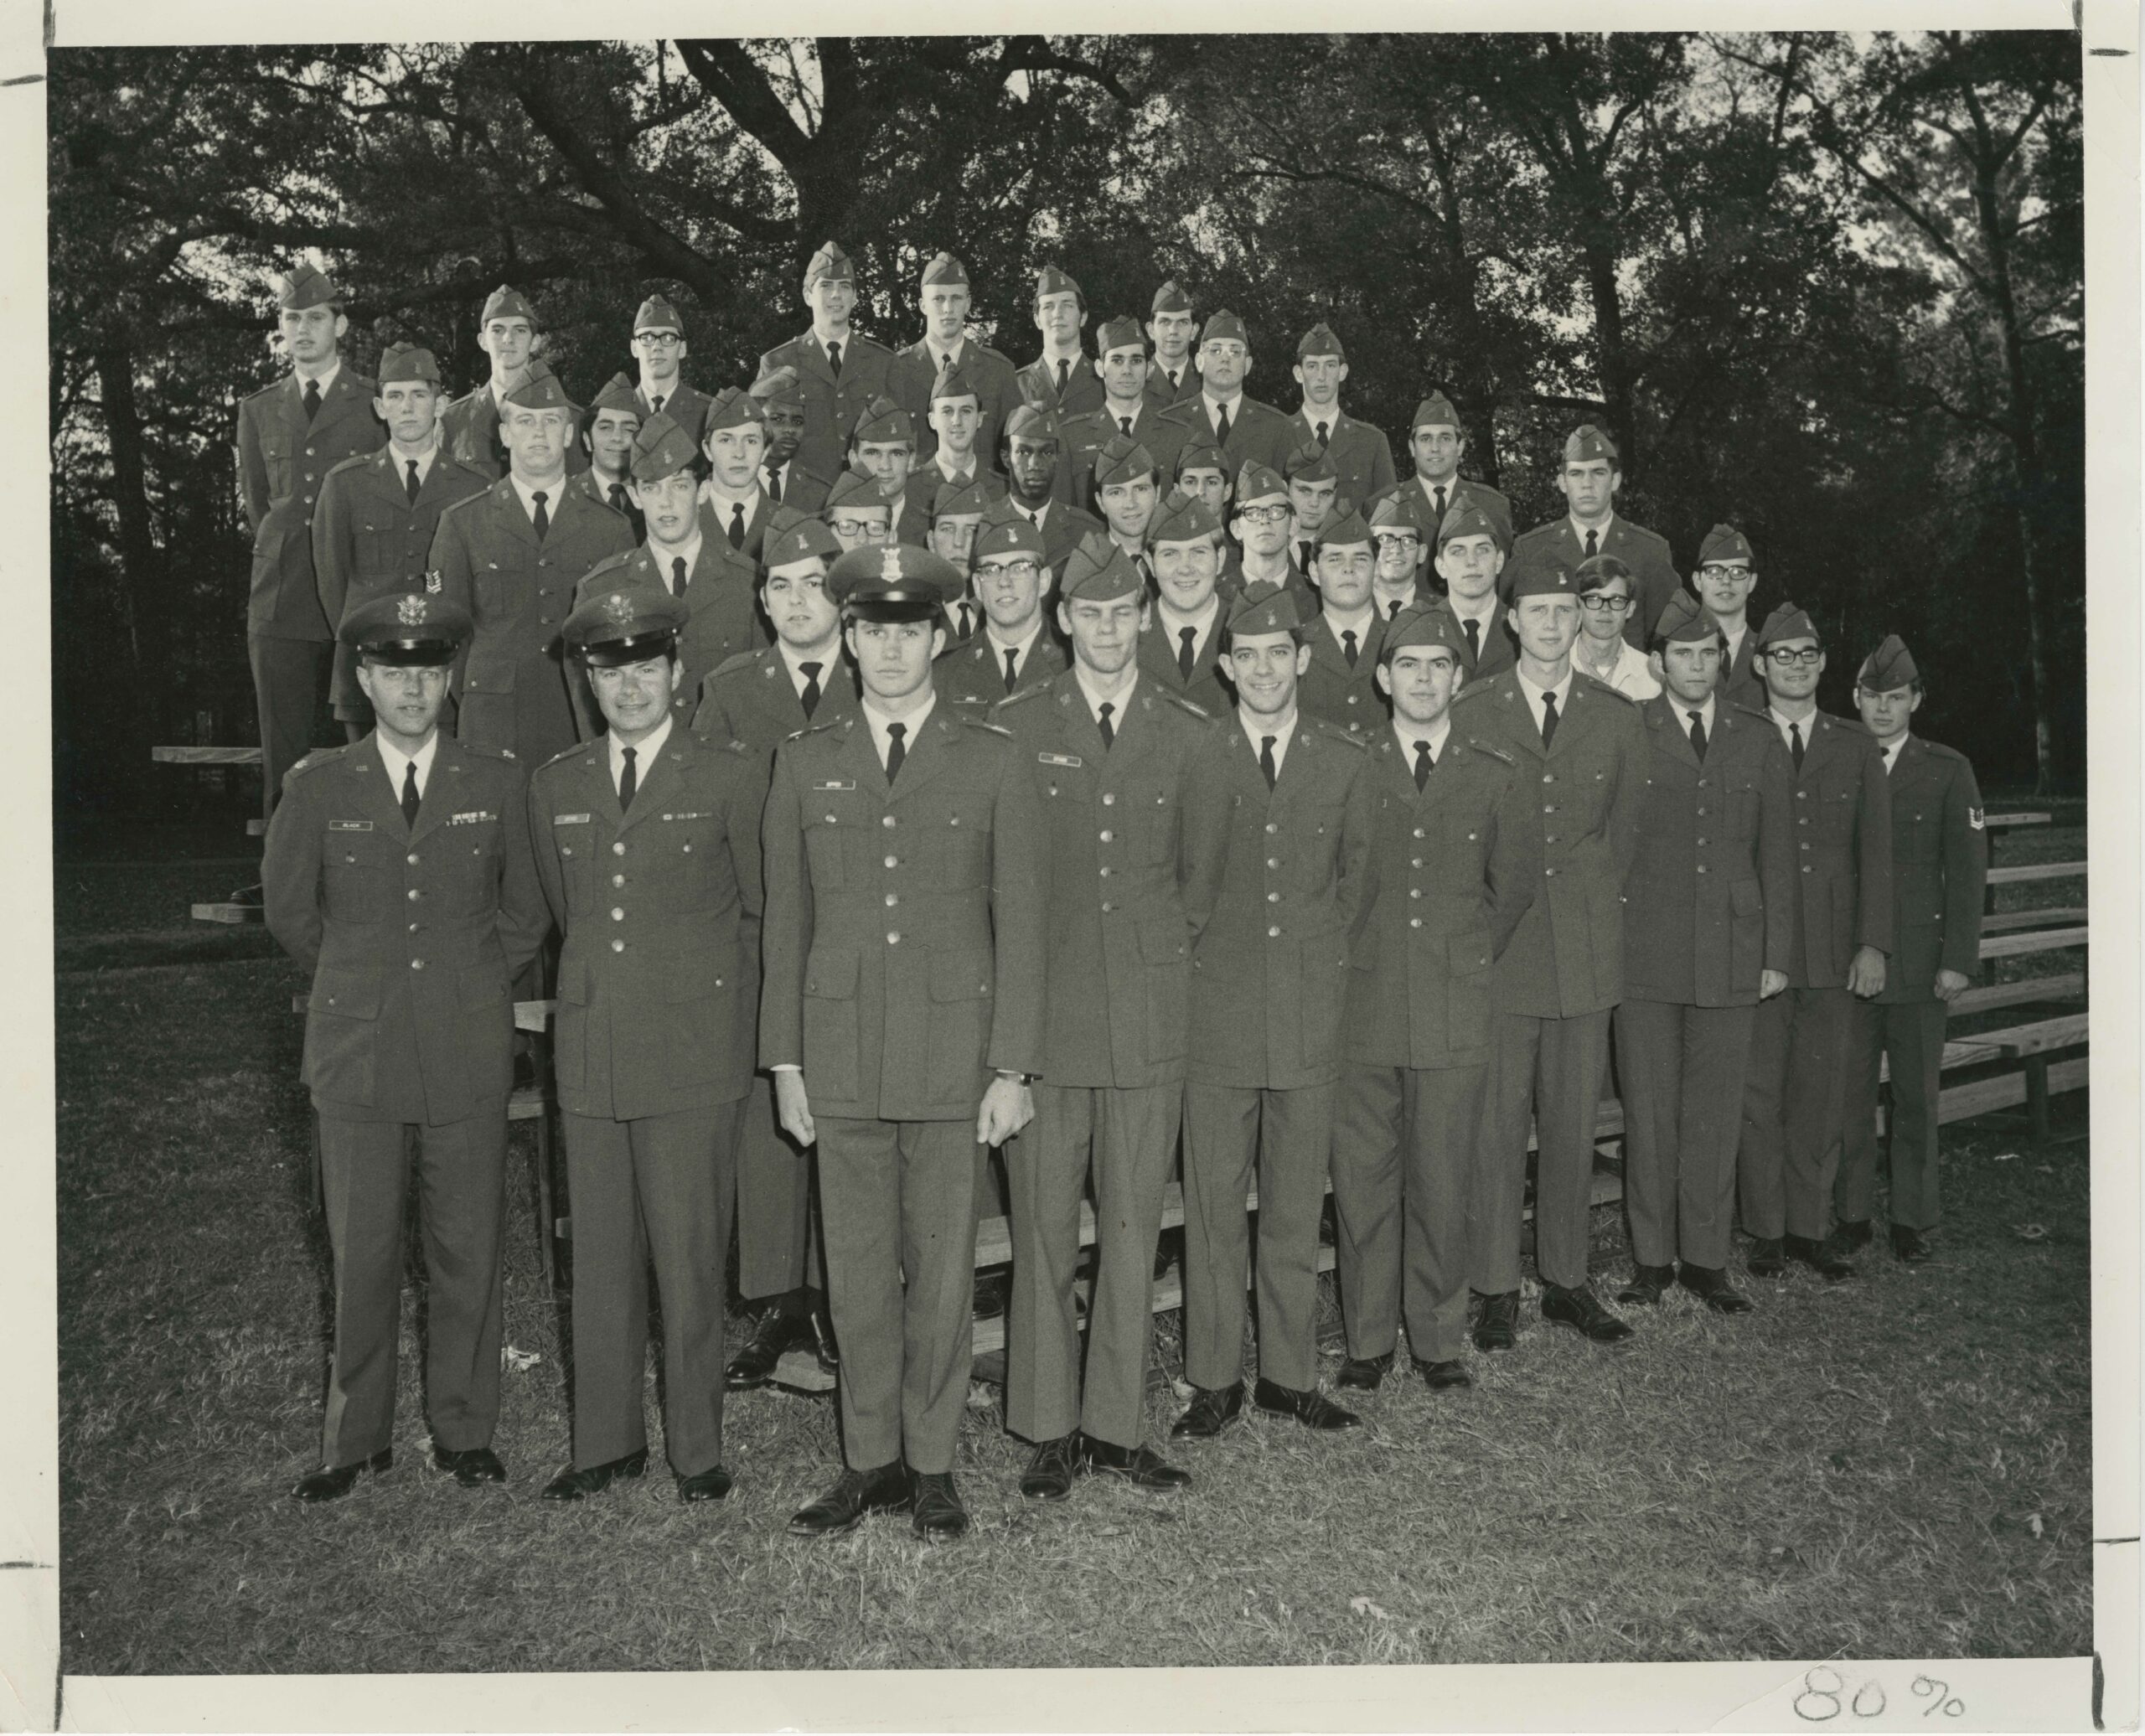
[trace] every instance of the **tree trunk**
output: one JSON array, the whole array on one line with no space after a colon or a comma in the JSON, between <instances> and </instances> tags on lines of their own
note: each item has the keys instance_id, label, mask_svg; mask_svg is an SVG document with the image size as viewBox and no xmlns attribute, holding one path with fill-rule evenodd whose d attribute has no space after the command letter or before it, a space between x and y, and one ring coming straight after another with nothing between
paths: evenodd
<instances>
[{"instance_id":1,"label":"tree trunk","mask_svg":"<svg viewBox=\"0 0 2145 1736\"><path fill-rule=\"evenodd\" d=\"M143 644L156 643L161 558L155 544L150 516L141 421L135 393L132 352L128 333L116 327L106 329L95 350L101 408L109 447L113 498L117 521L121 577L119 604L130 663L137 673L144 664Z\"/></svg>"}]
</instances>

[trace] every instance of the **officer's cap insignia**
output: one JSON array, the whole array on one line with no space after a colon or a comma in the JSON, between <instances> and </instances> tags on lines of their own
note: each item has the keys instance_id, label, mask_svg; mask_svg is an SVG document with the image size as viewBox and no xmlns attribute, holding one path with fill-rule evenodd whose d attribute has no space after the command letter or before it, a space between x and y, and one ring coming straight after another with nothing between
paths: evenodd
<instances>
[{"instance_id":1,"label":"officer's cap insignia","mask_svg":"<svg viewBox=\"0 0 2145 1736\"><path fill-rule=\"evenodd\" d=\"M622 592L613 592L606 600L603 605L605 613L613 621L622 625L628 623L633 618L635 609L633 602Z\"/></svg>"},{"instance_id":2,"label":"officer's cap insignia","mask_svg":"<svg viewBox=\"0 0 2145 1736\"><path fill-rule=\"evenodd\" d=\"M885 547L881 577L886 581L897 582L903 578L898 545L890 543Z\"/></svg>"},{"instance_id":3,"label":"officer's cap insignia","mask_svg":"<svg viewBox=\"0 0 2145 1736\"><path fill-rule=\"evenodd\" d=\"M404 597L398 604L397 615L401 623L406 626L421 625L426 620L426 606L422 597L413 594Z\"/></svg>"}]
</instances>

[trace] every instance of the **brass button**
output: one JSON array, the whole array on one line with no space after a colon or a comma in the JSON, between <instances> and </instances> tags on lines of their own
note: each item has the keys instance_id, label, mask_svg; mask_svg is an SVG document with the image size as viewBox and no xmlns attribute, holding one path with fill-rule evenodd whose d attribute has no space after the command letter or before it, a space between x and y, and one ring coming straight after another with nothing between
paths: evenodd
<instances>
[{"instance_id":1,"label":"brass button","mask_svg":"<svg viewBox=\"0 0 2145 1736\"><path fill-rule=\"evenodd\" d=\"M612 948L614 953L622 953L625 948L625 943L623 939L614 939L612 943Z\"/></svg>"},{"instance_id":2,"label":"brass button","mask_svg":"<svg viewBox=\"0 0 2145 1736\"><path fill-rule=\"evenodd\" d=\"M897 824L897 819L892 814L883 815L881 823L883 827L889 829L895 827Z\"/></svg>"},{"instance_id":3,"label":"brass button","mask_svg":"<svg viewBox=\"0 0 2145 1736\"><path fill-rule=\"evenodd\" d=\"M421 970L424 967L424 961L421 958L411 959L411 968L415 970Z\"/></svg>"},{"instance_id":4,"label":"brass button","mask_svg":"<svg viewBox=\"0 0 2145 1736\"><path fill-rule=\"evenodd\" d=\"M1281 898L1279 891L1270 891L1266 895L1268 903L1278 903Z\"/></svg>"},{"instance_id":5,"label":"brass button","mask_svg":"<svg viewBox=\"0 0 2145 1736\"><path fill-rule=\"evenodd\" d=\"M1269 870L1277 870L1279 865L1277 858L1268 858L1266 861L1266 867Z\"/></svg>"},{"instance_id":6,"label":"brass button","mask_svg":"<svg viewBox=\"0 0 2145 1736\"><path fill-rule=\"evenodd\" d=\"M889 892L884 896L884 904L888 907L895 907L898 902L898 894Z\"/></svg>"},{"instance_id":7,"label":"brass button","mask_svg":"<svg viewBox=\"0 0 2145 1736\"><path fill-rule=\"evenodd\" d=\"M1697 872L1702 875L1708 872L1708 868L1706 865L1701 864L1697 866Z\"/></svg>"},{"instance_id":8,"label":"brass button","mask_svg":"<svg viewBox=\"0 0 2145 1736\"><path fill-rule=\"evenodd\" d=\"M1409 925L1413 928L1419 929L1422 926L1422 918L1419 917L1411 917Z\"/></svg>"},{"instance_id":9,"label":"brass button","mask_svg":"<svg viewBox=\"0 0 2145 1736\"><path fill-rule=\"evenodd\" d=\"M1107 829L1101 831L1098 835L1100 841L1106 844L1114 841L1114 834L1112 830Z\"/></svg>"},{"instance_id":10,"label":"brass button","mask_svg":"<svg viewBox=\"0 0 2145 1736\"><path fill-rule=\"evenodd\" d=\"M622 887L625 883L625 878L622 874L613 875L612 881L614 886Z\"/></svg>"},{"instance_id":11,"label":"brass button","mask_svg":"<svg viewBox=\"0 0 2145 1736\"><path fill-rule=\"evenodd\" d=\"M1278 926L1269 927L1268 933L1269 938L1279 938L1281 933L1280 929Z\"/></svg>"},{"instance_id":12,"label":"brass button","mask_svg":"<svg viewBox=\"0 0 2145 1736\"><path fill-rule=\"evenodd\" d=\"M612 846L614 855L622 855L626 853L627 846L623 840L615 841Z\"/></svg>"},{"instance_id":13,"label":"brass button","mask_svg":"<svg viewBox=\"0 0 2145 1736\"><path fill-rule=\"evenodd\" d=\"M406 855L406 861L411 865L416 865L420 860L415 853Z\"/></svg>"},{"instance_id":14,"label":"brass button","mask_svg":"<svg viewBox=\"0 0 2145 1736\"><path fill-rule=\"evenodd\" d=\"M625 913L622 907L614 907L610 913L612 920L615 922L622 922L624 918Z\"/></svg>"},{"instance_id":15,"label":"brass button","mask_svg":"<svg viewBox=\"0 0 2145 1736\"><path fill-rule=\"evenodd\" d=\"M407 893L407 898L413 902L419 900L421 895L420 890L416 888L410 888Z\"/></svg>"},{"instance_id":16,"label":"brass button","mask_svg":"<svg viewBox=\"0 0 2145 1736\"><path fill-rule=\"evenodd\" d=\"M890 870L898 865L898 859L894 855L889 855L884 858L883 865Z\"/></svg>"},{"instance_id":17,"label":"brass button","mask_svg":"<svg viewBox=\"0 0 2145 1736\"><path fill-rule=\"evenodd\" d=\"M887 933L886 939L887 944L893 945L900 943L902 937L898 930Z\"/></svg>"},{"instance_id":18,"label":"brass button","mask_svg":"<svg viewBox=\"0 0 2145 1736\"><path fill-rule=\"evenodd\" d=\"M1114 806L1116 798L1114 793L1105 792L1102 798L1103 806Z\"/></svg>"},{"instance_id":19,"label":"brass button","mask_svg":"<svg viewBox=\"0 0 2145 1736\"><path fill-rule=\"evenodd\" d=\"M1411 866L1417 869L1421 869L1424 865L1424 859L1419 858L1411 859Z\"/></svg>"},{"instance_id":20,"label":"brass button","mask_svg":"<svg viewBox=\"0 0 2145 1736\"><path fill-rule=\"evenodd\" d=\"M1422 892L1419 887L1410 888L1409 896L1413 899L1419 900L1422 896Z\"/></svg>"},{"instance_id":21,"label":"brass button","mask_svg":"<svg viewBox=\"0 0 2145 1736\"><path fill-rule=\"evenodd\" d=\"M1110 913L1113 908L1112 904L1107 901L1101 902L1100 908L1102 913Z\"/></svg>"}]
</instances>

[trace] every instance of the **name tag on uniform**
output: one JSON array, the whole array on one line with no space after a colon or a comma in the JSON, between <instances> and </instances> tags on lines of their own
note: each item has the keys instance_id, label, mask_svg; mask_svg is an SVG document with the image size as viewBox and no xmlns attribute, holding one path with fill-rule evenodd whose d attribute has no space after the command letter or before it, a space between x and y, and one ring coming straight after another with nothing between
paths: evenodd
<instances>
[{"instance_id":1,"label":"name tag on uniform","mask_svg":"<svg viewBox=\"0 0 2145 1736\"><path fill-rule=\"evenodd\" d=\"M809 787L814 791L851 791L857 788L854 780L843 781L832 781L814 783Z\"/></svg>"},{"instance_id":2,"label":"name tag on uniform","mask_svg":"<svg viewBox=\"0 0 2145 1736\"><path fill-rule=\"evenodd\" d=\"M450 825L461 825L496 822L499 817L496 813L479 810L453 814L448 822Z\"/></svg>"},{"instance_id":3,"label":"name tag on uniform","mask_svg":"<svg viewBox=\"0 0 2145 1736\"><path fill-rule=\"evenodd\" d=\"M666 813L659 816L664 822L695 820L715 817L711 812L688 812Z\"/></svg>"},{"instance_id":4,"label":"name tag on uniform","mask_svg":"<svg viewBox=\"0 0 2145 1736\"><path fill-rule=\"evenodd\" d=\"M592 816L589 813L556 814L553 819L554 826L561 825L587 824L591 823Z\"/></svg>"},{"instance_id":5,"label":"name tag on uniform","mask_svg":"<svg viewBox=\"0 0 2145 1736\"><path fill-rule=\"evenodd\" d=\"M1064 767L1078 768L1083 766L1083 761L1079 757L1038 752L1038 762Z\"/></svg>"},{"instance_id":6,"label":"name tag on uniform","mask_svg":"<svg viewBox=\"0 0 2145 1736\"><path fill-rule=\"evenodd\" d=\"M330 831L370 832L375 829L374 823L369 820L333 820L328 823Z\"/></svg>"}]
</instances>

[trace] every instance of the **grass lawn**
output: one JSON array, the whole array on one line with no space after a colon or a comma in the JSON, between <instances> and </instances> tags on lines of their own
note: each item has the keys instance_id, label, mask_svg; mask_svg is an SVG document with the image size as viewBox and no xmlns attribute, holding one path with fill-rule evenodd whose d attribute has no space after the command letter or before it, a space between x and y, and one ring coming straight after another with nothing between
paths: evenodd
<instances>
[{"instance_id":1,"label":"grass lawn","mask_svg":"<svg viewBox=\"0 0 2145 1736\"><path fill-rule=\"evenodd\" d=\"M510 1471L505 1489L464 1492L426 1465L416 1349L421 1297L407 1310L395 1470L341 1503L308 1511L281 1498L315 1457L326 1356L325 1243L307 1212L308 1144L292 967L262 951L259 930L189 931L184 902L227 891L243 861L135 863L58 864L63 1668L71 1673L1126 1666L2075 1655L2091 1648L2087 1157L2082 1093L2057 1101L2059 1142L2036 1154L2009 1120L1946 1128L1946 1222L1936 1263L1910 1272L1875 1248L1853 1284L1743 1279L1760 1311L1726 1322L1679 1297L1637 1319L1637 1341L1606 1354L1533 1321L1513 1353L1476 1361L1476 1391L1439 1401L1400 1377L1362 1405L1367 1427L1333 1440L1254 1418L1216 1444L1171 1450L1199 1480L1168 1500L1091 1483L1061 1507L1023 1503L1014 1487L1026 1449L1004 1434L994 1389L978 1387L959 1467L976 1527L961 1544L925 1547L893 1518L820 1545L788 1539L782 1525L837 1465L832 1403L771 1391L732 1397L726 1456L739 1487L721 1506L682 1509L666 1473L573 1508L535 1498L568 1451L561 1331L538 1260L524 1126L518 1128L505 1305L509 1344L541 1359L509 1377L499 1445ZM2073 824L2005 840L1999 861L2082 855ZM1597 1214L1596 1275L1628 1271L1620 1223ZM2074 882L2007 889L2004 905L2080 902ZM1157 1389L1150 1420L1159 1437L1177 1406ZM1163 1317L1162 1358L1176 1367L1175 1317Z\"/></svg>"}]
</instances>

